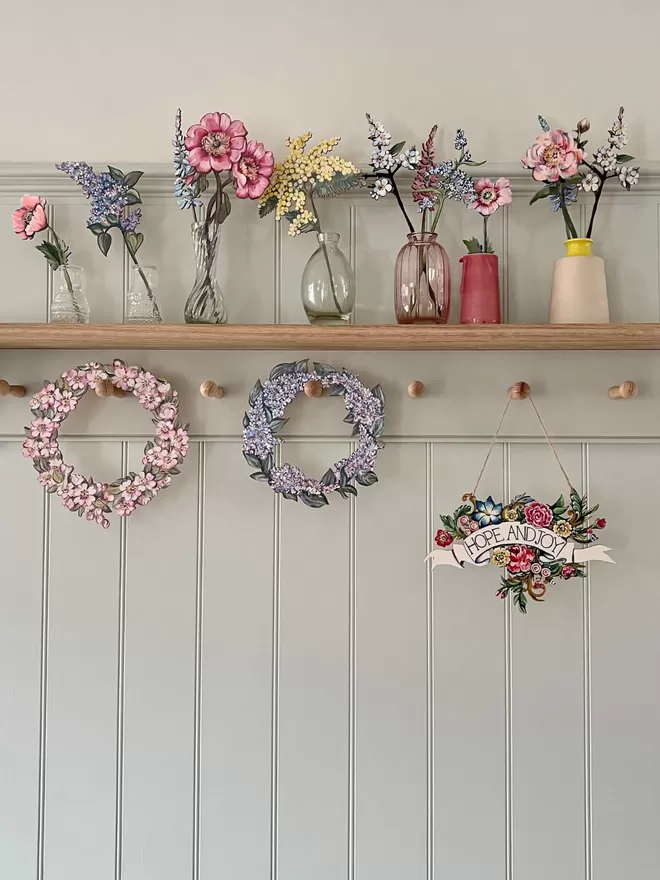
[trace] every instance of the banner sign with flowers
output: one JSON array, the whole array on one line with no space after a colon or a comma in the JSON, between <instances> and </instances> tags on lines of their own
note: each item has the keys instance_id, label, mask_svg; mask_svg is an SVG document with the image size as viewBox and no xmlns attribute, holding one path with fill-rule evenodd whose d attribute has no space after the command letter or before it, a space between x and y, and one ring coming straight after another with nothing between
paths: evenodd
<instances>
[{"instance_id":1,"label":"banner sign with flowers","mask_svg":"<svg viewBox=\"0 0 660 880\"><path fill-rule=\"evenodd\" d=\"M428 555L434 569L438 564L462 567L467 563L482 567L490 563L503 570L497 595L504 599L510 592L522 613L526 612L527 597L540 602L549 587L558 579L566 580L585 576L585 563L592 561L615 562L608 555L609 547L592 545L597 540L596 532L604 528L607 522L603 519L590 520L599 505L589 508L586 497L581 497L573 488L568 504L562 496L551 506L524 494L517 496L507 505L496 503L490 495L483 501L470 494L463 496L463 503L452 515L440 516L444 527L436 533L435 541L439 548Z\"/></svg>"}]
</instances>

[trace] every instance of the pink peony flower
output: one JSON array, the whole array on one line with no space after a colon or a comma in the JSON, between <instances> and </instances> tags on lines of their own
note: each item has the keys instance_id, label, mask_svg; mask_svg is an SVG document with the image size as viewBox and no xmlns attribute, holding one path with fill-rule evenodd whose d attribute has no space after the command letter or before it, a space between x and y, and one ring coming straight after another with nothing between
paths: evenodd
<instances>
[{"instance_id":1,"label":"pink peony flower","mask_svg":"<svg viewBox=\"0 0 660 880\"><path fill-rule=\"evenodd\" d=\"M21 238L25 240L32 239L36 233L40 232L48 227L48 222L44 208L46 204L46 200L39 197L25 194L21 200L21 207L12 213L12 222L15 233Z\"/></svg>"},{"instance_id":2,"label":"pink peony flower","mask_svg":"<svg viewBox=\"0 0 660 880\"><path fill-rule=\"evenodd\" d=\"M559 129L555 129L536 138L535 142L528 150L526 155L522 160L523 166L531 170L534 179L543 182L556 182L561 179L568 179L577 173L578 167L583 161L584 151L578 148L573 136Z\"/></svg>"},{"instance_id":3,"label":"pink peony flower","mask_svg":"<svg viewBox=\"0 0 660 880\"><path fill-rule=\"evenodd\" d=\"M529 503L525 508L525 516L526 522L534 526L541 528L549 526L553 518L552 510L547 505L537 501Z\"/></svg>"},{"instance_id":4,"label":"pink peony flower","mask_svg":"<svg viewBox=\"0 0 660 880\"><path fill-rule=\"evenodd\" d=\"M435 537L435 542L438 546L442 547L446 547L450 546L453 542L453 537L448 531L439 529Z\"/></svg>"},{"instance_id":5,"label":"pink peony flower","mask_svg":"<svg viewBox=\"0 0 660 880\"><path fill-rule=\"evenodd\" d=\"M512 573L518 573L530 571L532 565L535 560L535 552L530 548L523 545L513 545L509 548L510 556L510 560L508 566L508 570Z\"/></svg>"},{"instance_id":6,"label":"pink peony flower","mask_svg":"<svg viewBox=\"0 0 660 880\"><path fill-rule=\"evenodd\" d=\"M573 566L567 565L562 568L562 578L569 579L573 577L578 576L576 570Z\"/></svg>"},{"instance_id":7,"label":"pink peony flower","mask_svg":"<svg viewBox=\"0 0 660 880\"><path fill-rule=\"evenodd\" d=\"M239 161L231 167L236 186L236 196L241 199L256 199L260 197L268 186L270 178L273 172L274 163L273 152L265 150L263 142L249 141Z\"/></svg>"},{"instance_id":8,"label":"pink peony flower","mask_svg":"<svg viewBox=\"0 0 660 880\"><path fill-rule=\"evenodd\" d=\"M190 164L200 174L207 174L211 171L229 171L234 164L238 163L246 147L247 130L242 122L238 120L232 121L228 114L215 112L204 115L198 125L191 126L186 133L185 144Z\"/></svg>"},{"instance_id":9,"label":"pink peony flower","mask_svg":"<svg viewBox=\"0 0 660 880\"><path fill-rule=\"evenodd\" d=\"M512 193L509 180L502 177L493 182L488 178L481 178L475 182L474 187L477 197L474 201L468 203L468 207L476 210L481 214L485 216L492 214L501 206L512 203Z\"/></svg>"}]
</instances>

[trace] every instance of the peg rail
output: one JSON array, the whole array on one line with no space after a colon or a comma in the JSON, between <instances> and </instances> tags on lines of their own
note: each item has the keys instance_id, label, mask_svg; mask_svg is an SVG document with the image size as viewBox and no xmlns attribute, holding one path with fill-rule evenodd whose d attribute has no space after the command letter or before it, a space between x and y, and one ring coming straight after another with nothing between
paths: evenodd
<instances>
[{"instance_id":1,"label":"peg rail","mask_svg":"<svg viewBox=\"0 0 660 880\"><path fill-rule=\"evenodd\" d=\"M538 325L455 325L411 326L387 325L351 325L328 327L292 324L222 325L153 325L95 324L81 325L28 323L24 324L0 323L0 349L101 350L243 350L392 351L561 350L660 350L660 323L630 324Z\"/></svg>"}]
</instances>

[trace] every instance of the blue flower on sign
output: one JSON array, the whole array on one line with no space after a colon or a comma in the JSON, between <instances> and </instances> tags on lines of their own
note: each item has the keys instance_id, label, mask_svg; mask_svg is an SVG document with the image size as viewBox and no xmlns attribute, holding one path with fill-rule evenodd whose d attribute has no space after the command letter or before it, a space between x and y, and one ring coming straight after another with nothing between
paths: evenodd
<instances>
[{"instance_id":1,"label":"blue flower on sign","mask_svg":"<svg viewBox=\"0 0 660 880\"><path fill-rule=\"evenodd\" d=\"M503 505L495 503L491 495L486 500L476 502L476 509L471 518L478 523L479 527L484 527L490 525L495 525L502 522L502 515Z\"/></svg>"}]
</instances>

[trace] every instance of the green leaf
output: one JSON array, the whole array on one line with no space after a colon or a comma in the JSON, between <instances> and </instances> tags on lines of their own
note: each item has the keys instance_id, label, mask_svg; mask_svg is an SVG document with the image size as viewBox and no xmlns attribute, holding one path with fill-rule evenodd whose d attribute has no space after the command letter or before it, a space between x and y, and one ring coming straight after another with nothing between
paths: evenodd
<instances>
[{"instance_id":1,"label":"green leaf","mask_svg":"<svg viewBox=\"0 0 660 880\"><path fill-rule=\"evenodd\" d=\"M479 162L472 160L466 160L468 161L463 161L461 164L471 167L478 167L482 166L486 164L486 160L480 161Z\"/></svg>"},{"instance_id":2,"label":"green leaf","mask_svg":"<svg viewBox=\"0 0 660 880\"><path fill-rule=\"evenodd\" d=\"M346 390L344 386L340 384L335 384L331 386L330 395L331 397L338 396L343 396Z\"/></svg>"},{"instance_id":3,"label":"green leaf","mask_svg":"<svg viewBox=\"0 0 660 880\"><path fill-rule=\"evenodd\" d=\"M140 195L136 191L132 190L127 193L127 206L133 206L131 205L141 204L142 202Z\"/></svg>"},{"instance_id":4,"label":"green leaf","mask_svg":"<svg viewBox=\"0 0 660 880\"><path fill-rule=\"evenodd\" d=\"M97 236L97 243L99 248L105 257L107 255L112 243L112 239L111 235L107 232L103 232Z\"/></svg>"},{"instance_id":5,"label":"green leaf","mask_svg":"<svg viewBox=\"0 0 660 880\"><path fill-rule=\"evenodd\" d=\"M330 486L334 485L337 481L334 471L330 467L326 472L320 481L322 486Z\"/></svg>"},{"instance_id":6,"label":"green leaf","mask_svg":"<svg viewBox=\"0 0 660 880\"><path fill-rule=\"evenodd\" d=\"M124 179L125 184L131 189L134 188L143 175L143 171L132 171L127 174Z\"/></svg>"},{"instance_id":7,"label":"green leaf","mask_svg":"<svg viewBox=\"0 0 660 880\"><path fill-rule=\"evenodd\" d=\"M374 421L372 429L372 435L376 438L382 435L384 428L384 416L380 416Z\"/></svg>"},{"instance_id":8,"label":"green leaf","mask_svg":"<svg viewBox=\"0 0 660 880\"><path fill-rule=\"evenodd\" d=\"M226 219L227 219L231 212L231 202L229 196L227 192L223 192L222 203L218 212L217 217L217 222L220 224L224 223Z\"/></svg>"},{"instance_id":9,"label":"green leaf","mask_svg":"<svg viewBox=\"0 0 660 880\"><path fill-rule=\"evenodd\" d=\"M262 469L262 463L261 459L257 456L253 454L244 452L243 454L246 461L251 467L255 468Z\"/></svg>"},{"instance_id":10,"label":"green leaf","mask_svg":"<svg viewBox=\"0 0 660 880\"><path fill-rule=\"evenodd\" d=\"M130 232L125 234L125 241L130 251L135 255L144 241L144 235L140 232Z\"/></svg>"},{"instance_id":11,"label":"green leaf","mask_svg":"<svg viewBox=\"0 0 660 880\"><path fill-rule=\"evenodd\" d=\"M353 188L362 184L364 178L362 174L347 174L337 171L330 181L321 181L315 184L313 188L313 193L321 198L329 198L348 191Z\"/></svg>"},{"instance_id":12,"label":"green leaf","mask_svg":"<svg viewBox=\"0 0 660 880\"><path fill-rule=\"evenodd\" d=\"M257 471L250 474L250 478L256 481L264 482L268 482L268 476L261 471Z\"/></svg>"},{"instance_id":13,"label":"green leaf","mask_svg":"<svg viewBox=\"0 0 660 880\"><path fill-rule=\"evenodd\" d=\"M330 365L324 363L318 362L314 362L313 365L314 371L320 376L325 376L332 373L337 372L335 368Z\"/></svg>"},{"instance_id":14,"label":"green leaf","mask_svg":"<svg viewBox=\"0 0 660 880\"><path fill-rule=\"evenodd\" d=\"M125 180L123 172L117 168L112 166L108 166L109 172L113 179L119 182L124 183Z\"/></svg>"},{"instance_id":15,"label":"green leaf","mask_svg":"<svg viewBox=\"0 0 660 880\"><path fill-rule=\"evenodd\" d=\"M103 232L107 228L103 224L99 223L93 223L88 226L89 230L93 232L93 234L98 235Z\"/></svg>"},{"instance_id":16,"label":"green leaf","mask_svg":"<svg viewBox=\"0 0 660 880\"><path fill-rule=\"evenodd\" d=\"M294 368L296 373L302 374L308 372L309 364L309 359L305 358L295 362Z\"/></svg>"},{"instance_id":17,"label":"green leaf","mask_svg":"<svg viewBox=\"0 0 660 880\"><path fill-rule=\"evenodd\" d=\"M370 486L378 482L378 477L374 472L370 471L362 474L357 474L355 478L357 483L363 486Z\"/></svg>"},{"instance_id":18,"label":"green leaf","mask_svg":"<svg viewBox=\"0 0 660 880\"><path fill-rule=\"evenodd\" d=\"M349 495L357 496L358 493L356 487L349 485L347 485L337 490L342 497L345 498Z\"/></svg>"},{"instance_id":19,"label":"green leaf","mask_svg":"<svg viewBox=\"0 0 660 880\"><path fill-rule=\"evenodd\" d=\"M54 243L48 241L44 241L35 247L36 249L42 253L53 270L55 270L61 266L66 264L66 256L63 260L63 256L60 250Z\"/></svg>"},{"instance_id":20,"label":"green leaf","mask_svg":"<svg viewBox=\"0 0 660 880\"><path fill-rule=\"evenodd\" d=\"M249 415L245 412L243 419L243 427L246 428L248 427L250 422Z\"/></svg>"},{"instance_id":21,"label":"green leaf","mask_svg":"<svg viewBox=\"0 0 660 880\"><path fill-rule=\"evenodd\" d=\"M269 376L269 380L272 381L276 379L280 376L285 374L289 374L295 372L295 362L290 362L288 363L282 363L275 366L271 371Z\"/></svg>"},{"instance_id":22,"label":"green leaf","mask_svg":"<svg viewBox=\"0 0 660 880\"><path fill-rule=\"evenodd\" d=\"M616 158L618 164L624 164L634 160L635 157L627 154L618 154Z\"/></svg>"},{"instance_id":23,"label":"green leaf","mask_svg":"<svg viewBox=\"0 0 660 880\"><path fill-rule=\"evenodd\" d=\"M469 254L479 254L483 252L482 246L479 240L475 237L471 238L472 239L463 240Z\"/></svg>"},{"instance_id":24,"label":"green leaf","mask_svg":"<svg viewBox=\"0 0 660 880\"><path fill-rule=\"evenodd\" d=\"M277 433L281 428L285 426L289 419L287 418L275 418L268 422L268 426L273 433Z\"/></svg>"},{"instance_id":25,"label":"green leaf","mask_svg":"<svg viewBox=\"0 0 660 880\"><path fill-rule=\"evenodd\" d=\"M377 399L384 408L385 404L385 395L380 384L378 384L371 389L372 393Z\"/></svg>"},{"instance_id":26,"label":"green leaf","mask_svg":"<svg viewBox=\"0 0 660 880\"><path fill-rule=\"evenodd\" d=\"M290 492L282 492L282 497L287 500L293 500L294 502L298 502L298 496L296 493Z\"/></svg>"},{"instance_id":27,"label":"green leaf","mask_svg":"<svg viewBox=\"0 0 660 880\"><path fill-rule=\"evenodd\" d=\"M301 493L299 497L306 506L313 508L319 508L329 504L328 498L324 495L312 495L305 493Z\"/></svg>"},{"instance_id":28,"label":"green leaf","mask_svg":"<svg viewBox=\"0 0 660 880\"><path fill-rule=\"evenodd\" d=\"M392 156L396 157L401 151L405 145L405 140L397 143L392 147L391 147L389 151Z\"/></svg>"},{"instance_id":29,"label":"green leaf","mask_svg":"<svg viewBox=\"0 0 660 880\"><path fill-rule=\"evenodd\" d=\"M352 413L348 413L344 418L343 421L344 423L353 424L354 422L354 416Z\"/></svg>"},{"instance_id":30,"label":"green leaf","mask_svg":"<svg viewBox=\"0 0 660 880\"><path fill-rule=\"evenodd\" d=\"M351 433L351 437L355 437L359 435L360 431L360 427L357 423L353 428Z\"/></svg>"},{"instance_id":31,"label":"green leaf","mask_svg":"<svg viewBox=\"0 0 660 880\"><path fill-rule=\"evenodd\" d=\"M259 205L258 213L260 218L262 218L274 211L277 205L277 198L271 197L265 202Z\"/></svg>"},{"instance_id":32,"label":"green leaf","mask_svg":"<svg viewBox=\"0 0 660 880\"><path fill-rule=\"evenodd\" d=\"M538 201L542 199L547 198L551 195L552 191L551 187L545 187L540 190L536 192L532 198L529 203L531 205Z\"/></svg>"},{"instance_id":33,"label":"green leaf","mask_svg":"<svg viewBox=\"0 0 660 880\"><path fill-rule=\"evenodd\" d=\"M260 380L258 379L252 389L249 395L248 400L250 406L254 406L257 399L263 390L263 386Z\"/></svg>"}]
</instances>

